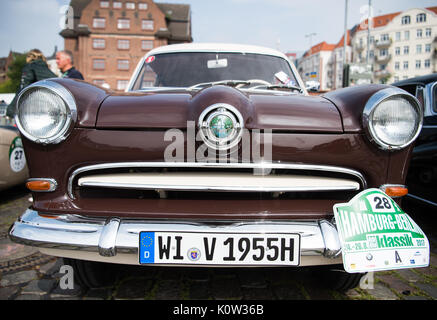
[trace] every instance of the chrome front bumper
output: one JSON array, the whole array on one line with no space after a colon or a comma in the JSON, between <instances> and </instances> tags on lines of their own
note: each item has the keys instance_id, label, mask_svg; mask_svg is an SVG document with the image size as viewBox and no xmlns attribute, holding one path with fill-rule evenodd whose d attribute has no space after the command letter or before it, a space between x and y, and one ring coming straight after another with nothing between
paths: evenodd
<instances>
[{"instance_id":1,"label":"chrome front bumper","mask_svg":"<svg viewBox=\"0 0 437 320\"><path fill-rule=\"evenodd\" d=\"M39 215L36 211L28 209L10 228L9 235L12 241L22 244L37 247L41 252L49 255L86 260L135 265L139 265L139 235L141 231L231 233L293 233L300 234L301 241L300 245L301 253L300 266L332 264L342 264L341 247L336 227L327 220L295 221L267 221L257 222L253 221L223 222L218 223L208 222L175 221L161 220L142 220L113 218L105 219L91 218L75 215L63 215L52 217Z\"/></svg>"}]
</instances>

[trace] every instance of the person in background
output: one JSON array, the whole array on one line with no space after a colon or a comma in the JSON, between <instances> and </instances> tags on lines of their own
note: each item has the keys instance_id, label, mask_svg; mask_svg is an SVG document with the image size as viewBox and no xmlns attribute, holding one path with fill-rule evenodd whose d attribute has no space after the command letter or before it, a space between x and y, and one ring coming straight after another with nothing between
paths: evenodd
<instances>
[{"instance_id":1,"label":"person in background","mask_svg":"<svg viewBox=\"0 0 437 320\"><path fill-rule=\"evenodd\" d=\"M57 77L49 68L47 64L47 60L43 54L39 49L33 49L28 52L26 56L26 64L23 68L19 88L14 98L7 108L7 116L11 118L15 117L16 109L16 104L19 93L25 88L31 84L44 79L53 78Z\"/></svg>"},{"instance_id":2,"label":"person in background","mask_svg":"<svg viewBox=\"0 0 437 320\"><path fill-rule=\"evenodd\" d=\"M77 70L73 65L74 62L73 59L72 53L68 51L60 51L56 53L56 62L58 67L61 71L63 74L62 73L62 78L72 78L77 79L84 80L84 78L80 71Z\"/></svg>"}]
</instances>

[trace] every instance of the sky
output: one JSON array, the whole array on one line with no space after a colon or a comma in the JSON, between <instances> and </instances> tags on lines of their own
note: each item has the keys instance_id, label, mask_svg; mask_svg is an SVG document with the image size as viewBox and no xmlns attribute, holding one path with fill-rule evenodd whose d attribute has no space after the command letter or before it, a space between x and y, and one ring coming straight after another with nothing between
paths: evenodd
<instances>
[{"instance_id":1,"label":"sky","mask_svg":"<svg viewBox=\"0 0 437 320\"><path fill-rule=\"evenodd\" d=\"M195 42L224 42L259 45L277 49L283 52L296 52L299 56L312 45L325 41L329 43L338 43L344 33L345 15L345 0L155 0L155 2L179 3L190 4L192 13L192 35ZM63 40L59 33L61 31L62 7L69 4L70 0L0 0L0 57L7 56L10 50L18 52L25 52L34 48L39 48L47 56L51 56L56 45L59 50L63 49ZM437 6L437 0L371 0L373 16L406 10L411 8ZM370 0L348 0L347 21L348 29L359 23L360 19L367 18L366 7Z\"/></svg>"}]
</instances>

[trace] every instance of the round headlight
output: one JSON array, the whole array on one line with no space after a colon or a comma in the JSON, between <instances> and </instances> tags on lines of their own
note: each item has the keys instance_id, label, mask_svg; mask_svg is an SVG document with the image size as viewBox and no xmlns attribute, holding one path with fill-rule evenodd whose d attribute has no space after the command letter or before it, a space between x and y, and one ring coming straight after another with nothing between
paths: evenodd
<instances>
[{"instance_id":1,"label":"round headlight","mask_svg":"<svg viewBox=\"0 0 437 320\"><path fill-rule=\"evenodd\" d=\"M405 147L413 142L419 134L422 126L423 118L423 111L417 99L405 91L398 88L388 88L379 91L372 96L368 101L364 109L363 119L365 128L366 128L371 140L375 141L381 149L390 150L397 150Z\"/></svg>"},{"instance_id":2,"label":"round headlight","mask_svg":"<svg viewBox=\"0 0 437 320\"><path fill-rule=\"evenodd\" d=\"M29 139L38 143L49 144L58 143L67 137L73 123L76 119L76 106L73 98L70 92L61 85L55 82L49 81L41 81L24 89L18 98L17 103L17 113L15 119L18 127L23 135Z\"/></svg>"}]
</instances>

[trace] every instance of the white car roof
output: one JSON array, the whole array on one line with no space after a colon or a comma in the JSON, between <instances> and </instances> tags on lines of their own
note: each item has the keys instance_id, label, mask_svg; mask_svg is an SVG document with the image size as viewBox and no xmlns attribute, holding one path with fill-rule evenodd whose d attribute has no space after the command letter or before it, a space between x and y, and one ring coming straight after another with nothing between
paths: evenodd
<instances>
[{"instance_id":1,"label":"white car roof","mask_svg":"<svg viewBox=\"0 0 437 320\"><path fill-rule=\"evenodd\" d=\"M165 53L184 52L230 52L247 53L262 54L276 56L281 57L287 59L287 57L282 53L276 50L270 48L252 45L233 44L225 43L186 43L182 44L178 44L163 46L154 49L150 51L147 55L148 56Z\"/></svg>"}]
</instances>

